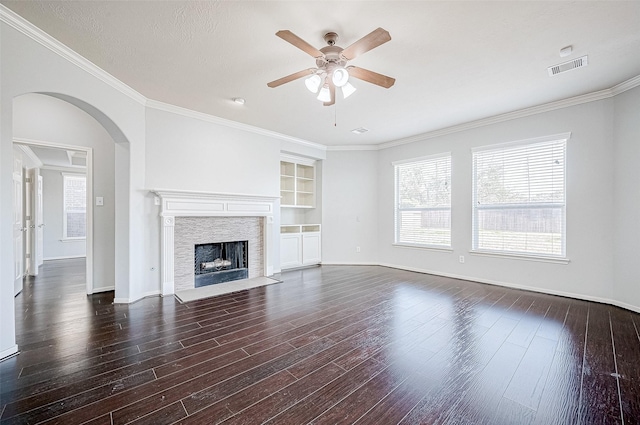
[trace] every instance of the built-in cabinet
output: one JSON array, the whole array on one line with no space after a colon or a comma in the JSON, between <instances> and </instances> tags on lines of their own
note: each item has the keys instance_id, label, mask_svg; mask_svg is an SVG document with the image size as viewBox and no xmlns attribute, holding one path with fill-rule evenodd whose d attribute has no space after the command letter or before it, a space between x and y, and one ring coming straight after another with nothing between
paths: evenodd
<instances>
[{"instance_id":1,"label":"built-in cabinet","mask_svg":"<svg viewBox=\"0 0 640 425\"><path fill-rule=\"evenodd\" d=\"M281 225L281 268L285 269L313 265L321 263L321 239L320 224L307 224L303 225Z\"/></svg>"},{"instance_id":2,"label":"built-in cabinet","mask_svg":"<svg viewBox=\"0 0 640 425\"><path fill-rule=\"evenodd\" d=\"M314 161L308 161L300 159L290 158L284 158L280 163L280 187L281 207L310 208L315 207L315 170Z\"/></svg>"},{"instance_id":3,"label":"built-in cabinet","mask_svg":"<svg viewBox=\"0 0 640 425\"><path fill-rule=\"evenodd\" d=\"M316 200L318 188L316 162L312 159L286 155L282 155L280 163L280 185L281 207L281 252L280 261L281 269L286 269L321 264L321 227L317 220L320 212L316 208Z\"/></svg>"}]
</instances>

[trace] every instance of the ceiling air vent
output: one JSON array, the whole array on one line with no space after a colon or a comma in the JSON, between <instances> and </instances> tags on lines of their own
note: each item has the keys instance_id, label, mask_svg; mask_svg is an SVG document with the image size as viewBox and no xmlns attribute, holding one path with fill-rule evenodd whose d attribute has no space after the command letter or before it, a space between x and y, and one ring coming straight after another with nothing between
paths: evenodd
<instances>
[{"instance_id":1,"label":"ceiling air vent","mask_svg":"<svg viewBox=\"0 0 640 425\"><path fill-rule=\"evenodd\" d=\"M584 67L588 65L588 56L585 56L566 62L550 67L548 67L548 72L550 76L553 76L565 72L579 68Z\"/></svg>"}]
</instances>

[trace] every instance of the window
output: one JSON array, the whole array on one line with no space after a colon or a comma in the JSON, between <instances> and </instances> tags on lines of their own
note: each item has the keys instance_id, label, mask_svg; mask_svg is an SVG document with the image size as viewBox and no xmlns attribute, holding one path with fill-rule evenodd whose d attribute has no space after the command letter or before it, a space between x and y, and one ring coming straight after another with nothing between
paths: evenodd
<instances>
[{"instance_id":1,"label":"window","mask_svg":"<svg viewBox=\"0 0 640 425\"><path fill-rule=\"evenodd\" d=\"M63 234L63 239L84 239L86 236L86 176L74 174L63 174L63 205L64 211Z\"/></svg>"},{"instance_id":2,"label":"window","mask_svg":"<svg viewBox=\"0 0 640 425\"><path fill-rule=\"evenodd\" d=\"M451 246L451 154L446 154L394 163L395 171L396 197L395 220L395 242L399 244L420 246L443 247L447 248Z\"/></svg>"},{"instance_id":3,"label":"window","mask_svg":"<svg viewBox=\"0 0 640 425\"><path fill-rule=\"evenodd\" d=\"M567 134L525 142L495 146L474 150L473 157L474 190L473 209L473 250L505 254L565 258L566 210L565 175L565 164L566 142L571 134Z\"/></svg>"}]
</instances>

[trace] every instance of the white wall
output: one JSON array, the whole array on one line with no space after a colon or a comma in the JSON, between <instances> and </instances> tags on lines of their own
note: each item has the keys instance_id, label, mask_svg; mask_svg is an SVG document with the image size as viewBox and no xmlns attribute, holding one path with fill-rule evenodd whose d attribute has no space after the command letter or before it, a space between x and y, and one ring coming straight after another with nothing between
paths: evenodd
<instances>
[{"instance_id":1,"label":"white wall","mask_svg":"<svg viewBox=\"0 0 640 425\"><path fill-rule=\"evenodd\" d=\"M279 177L280 143L277 139L199 119L148 107L146 114L146 185L148 189L163 189L259 195L279 197ZM147 191L144 212L145 222L149 223L145 230L144 243L145 247L144 280L143 293L147 295L159 293L160 287L160 207L154 205L154 195ZM276 271L279 271L279 241L277 236L271 251ZM274 231L279 235L279 209L277 206L274 221Z\"/></svg>"},{"instance_id":2,"label":"white wall","mask_svg":"<svg viewBox=\"0 0 640 425\"><path fill-rule=\"evenodd\" d=\"M114 270L115 266L115 143L103 126L85 112L75 106L54 97L38 94L26 94L15 98L14 102L13 129L15 138L89 148L93 149L93 196L100 196L104 198L104 206L94 207L93 221L93 258L94 262L93 285L95 292L113 289L115 284ZM45 237L49 239L45 243L45 258L81 254L81 246L72 242L58 242L62 235L62 216L46 217L50 214L56 214L52 208L48 208L48 201L55 202L53 193L49 193L49 183L52 190L62 190L62 177L58 170L55 178L51 170L43 170L43 179L45 218ZM57 227L57 236L51 232ZM53 243L52 238L58 241Z\"/></svg>"},{"instance_id":3,"label":"white wall","mask_svg":"<svg viewBox=\"0 0 640 425\"><path fill-rule=\"evenodd\" d=\"M12 230L11 225L12 198L11 181L13 134L13 102L15 98L26 93L44 92L62 94L70 101L77 101L95 118L108 127L108 132L117 143L129 144L130 166L126 169L118 169L119 173L126 176L125 195L131 207L119 212L129 226L126 233L116 234L116 250L127 258L130 264L142 264L142 234L144 226L142 211L144 179L144 106L133 97L125 94L33 39L6 22L4 15L0 30L0 150L0 358L16 351L13 289L11 275L13 252L11 241ZM125 267L126 278L116 284L116 293L128 300L141 294L141 269Z\"/></svg>"},{"instance_id":4,"label":"white wall","mask_svg":"<svg viewBox=\"0 0 640 425\"><path fill-rule=\"evenodd\" d=\"M279 173L280 143L275 139L206 121L148 108L146 115L146 186L153 189L168 189L260 195L279 197Z\"/></svg>"},{"instance_id":5,"label":"white wall","mask_svg":"<svg viewBox=\"0 0 640 425\"><path fill-rule=\"evenodd\" d=\"M322 225L322 263L327 264L366 264L375 263L379 260L378 251L379 242L378 229L378 216L380 215L378 199L378 151L329 151L323 165L324 178L322 196L323 200ZM360 253L355 251L359 245Z\"/></svg>"},{"instance_id":6,"label":"white wall","mask_svg":"<svg viewBox=\"0 0 640 425\"><path fill-rule=\"evenodd\" d=\"M64 219L63 208L63 176L61 171L41 169L40 173L43 179L43 222L45 225L43 229L43 252L44 260L67 258L84 257L86 254L86 240L75 240L63 241L63 223Z\"/></svg>"},{"instance_id":7,"label":"white wall","mask_svg":"<svg viewBox=\"0 0 640 425\"><path fill-rule=\"evenodd\" d=\"M640 243L640 221L636 218L640 206L640 169L637 165L640 161L640 89L636 88L612 98L570 107L372 152L364 151L329 151L325 162L323 230L323 263L374 263L498 284L615 303L640 311L640 272L636 266ZM471 148L555 134L571 132L567 153L567 253L569 265L470 255L472 222L472 175ZM394 188L393 161L424 156L451 151L453 172L452 181L452 252L398 247L394 246ZM355 233L353 218L370 208L371 199L376 199L377 223L373 230L369 224L364 233L377 236L361 246L363 253L369 243L378 247L374 255L360 258L352 250L363 238ZM458 262L459 255L465 255L465 264Z\"/></svg>"},{"instance_id":8,"label":"white wall","mask_svg":"<svg viewBox=\"0 0 640 425\"><path fill-rule=\"evenodd\" d=\"M635 306L640 306L640 269L638 262L640 255L640 88L635 88L616 97L614 101L614 176L615 180L614 203L614 217L615 233L614 246L615 298L628 305Z\"/></svg>"},{"instance_id":9,"label":"white wall","mask_svg":"<svg viewBox=\"0 0 640 425\"><path fill-rule=\"evenodd\" d=\"M590 298L607 300L613 298L613 197L614 179L612 113L612 98L553 111L379 151L379 259L381 263L413 269L429 271L483 281L525 287L552 293L573 294ZM572 132L567 149L567 254L570 264L556 264L505 258L494 258L469 254L472 243L472 163L471 148L556 134ZM434 154L451 151L452 159L452 253L395 247L391 245L394 237L393 217L394 181L392 161ZM458 262L459 255L464 255L466 260L463 265Z\"/></svg>"}]
</instances>

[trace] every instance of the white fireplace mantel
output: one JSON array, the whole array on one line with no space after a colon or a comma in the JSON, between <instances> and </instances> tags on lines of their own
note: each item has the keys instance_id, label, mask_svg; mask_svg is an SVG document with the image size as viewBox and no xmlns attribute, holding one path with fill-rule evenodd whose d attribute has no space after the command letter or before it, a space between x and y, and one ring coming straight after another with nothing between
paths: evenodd
<instances>
[{"instance_id":1,"label":"white fireplace mantel","mask_svg":"<svg viewBox=\"0 0 640 425\"><path fill-rule=\"evenodd\" d=\"M240 217L244 216L253 217L260 216L265 217L263 233L264 237L264 276L273 276L273 265L272 244L274 232L273 225L274 221L273 216L277 197L254 195L165 190L156 189L151 191L159 197L161 209L160 214L162 226L161 233L161 284L162 296L174 294L174 235L175 217Z\"/></svg>"}]
</instances>

